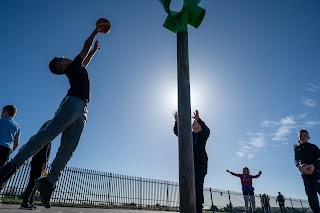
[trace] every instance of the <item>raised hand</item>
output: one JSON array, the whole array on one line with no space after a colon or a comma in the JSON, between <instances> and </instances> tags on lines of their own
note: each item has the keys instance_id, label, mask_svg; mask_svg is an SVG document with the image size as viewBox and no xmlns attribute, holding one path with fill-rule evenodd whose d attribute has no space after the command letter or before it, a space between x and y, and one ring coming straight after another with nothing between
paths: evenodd
<instances>
[{"instance_id":1,"label":"raised hand","mask_svg":"<svg viewBox=\"0 0 320 213\"><path fill-rule=\"evenodd\" d=\"M193 118L196 120L199 120L199 114L198 110L195 110Z\"/></svg>"},{"instance_id":2,"label":"raised hand","mask_svg":"<svg viewBox=\"0 0 320 213\"><path fill-rule=\"evenodd\" d=\"M174 117L177 122L178 116L178 114L176 110L173 114Z\"/></svg>"}]
</instances>

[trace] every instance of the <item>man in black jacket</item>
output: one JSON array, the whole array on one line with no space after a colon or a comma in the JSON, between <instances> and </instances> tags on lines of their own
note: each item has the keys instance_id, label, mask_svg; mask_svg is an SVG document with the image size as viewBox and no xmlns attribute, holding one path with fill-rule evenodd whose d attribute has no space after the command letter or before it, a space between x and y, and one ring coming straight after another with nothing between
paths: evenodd
<instances>
[{"instance_id":1,"label":"man in black jacket","mask_svg":"<svg viewBox=\"0 0 320 213\"><path fill-rule=\"evenodd\" d=\"M192 125L193 147L194 160L195 176L195 181L196 201L196 205L197 213L202 213L202 210L204 201L203 190L204 178L207 173L208 161L208 157L205 148L207 140L210 134L210 130L202 120L200 119L198 109L194 113L194 121ZM178 126L177 128L178 113L174 111L175 124L174 128L174 132L178 137Z\"/></svg>"},{"instance_id":2,"label":"man in black jacket","mask_svg":"<svg viewBox=\"0 0 320 213\"><path fill-rule=\"evenodd\" d=\"M302 175L306 193L308 197L308 201L310 206L314 213L319 213L320 211L319 206L319 202L318 198L317 193L320 194L320 185L318 181L320 181L320 175L318 171L320 169L318 160L320 157L320 149L314 144L308 142L309 136L308 131L304 129L300 129L298 133L298 137L299 145L295 146L295 164L298 168ZM312 165L316 168L311 174L305 173L303 167L306 165Z\"/></svg>"}]
</instances>

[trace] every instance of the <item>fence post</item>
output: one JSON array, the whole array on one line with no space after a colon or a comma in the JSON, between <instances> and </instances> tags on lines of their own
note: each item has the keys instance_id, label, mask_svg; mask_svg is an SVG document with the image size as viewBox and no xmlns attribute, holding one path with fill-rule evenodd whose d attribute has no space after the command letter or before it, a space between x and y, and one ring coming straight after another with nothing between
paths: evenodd
<instances>
[{"instance_id":1,"label":"fence post","mask_svg":"<svg viewBox=\"0 0 320 213\"><path fill-rule=\"evenodd\" d=\"M110 197L111 185L110 180L111 178L109 177L113 174L109 173L109 175L107 172L108 185L107 200L108 205L110 205Z\"/></svg>"},{"instance_id":2,"label":"fence post","mask_svg":"<svg viewBox=\"0 0 320 213\"><path fill-rule=\"evenodd\" d=\"M211 204L211 209L214 213L213 204L212 190L210 186L210 190Z\"/></svg>"},{"instance_id":3,"label":"fence post","mask_svg":"<svg viewBox=\"0 0 320 213\"><path fill-rule=\"evenodd\" d=\"M166 199L166 204L168 210L169 202L169 191L168 190L169 186L168 182L166 182L167 186L167 190Z\"/></svg>"},{"instance_id":4,"label":"fence post","mask_svg":"<svg viewBox=\"0 0 320 213\"><path fill-rule=\"evenodd\" d=\"M232 213L233 212L232 208L232 204L229 190L228 191L229 204L230 202L229 206L230 204L230 212Z\"/></svg>"},{"instance_id":5,"label":"fence post","mask_svg":"<svg viewBox=\"0 0 320 213\"><path fill-rule=\"evenodd\" d=\"M260 199L261 207L263 213L265 212L265 208L262 202L262 196L263 195L259 194Z\"/></svg>"},{"instance_id":6,"label":"fence post","mask_svg":"<svg viewBox=\"0 0 320 213\"><path fill-rule=\"evenodd\" d=\"M140 191L139 189L140 193L140 205L139 209L141 209L143 205L142 204L142 179L140 176Z\"/></svg>"},{"instance_id":7,"label":"fence post","mask_svg":"<svg viewBox=\"0 0 320 213\"><path fill-rule=\"evenodd\" d=\"M300 200L301 205L302 209L302 212L304 213L304 209L301 199Z\"/></svg>"},{"instance_id":8,"label":"fence post","mask_svg":"<svg viewBox=\"0 0 320 213\"><path fill-rule=\"evenodd\" d=\"M293 202L292 204L292 199L290 197L290 200L292 208L292 213L294 213Z\"/></svg>"}]
</instances>

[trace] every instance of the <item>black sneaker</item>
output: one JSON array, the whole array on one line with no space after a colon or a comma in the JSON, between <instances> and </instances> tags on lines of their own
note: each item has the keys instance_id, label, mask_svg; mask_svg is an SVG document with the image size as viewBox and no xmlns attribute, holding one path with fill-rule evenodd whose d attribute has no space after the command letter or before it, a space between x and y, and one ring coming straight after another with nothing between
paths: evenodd
<instances>
[{"instance_id":1,"label":"black sneaker","mask_svg":"<svg viewBox=\"0 0 320 213\"><path fill-rule=\"evenodd\" d=\"M2 167L0 169L0 192L3 189L8 179L16 172L17 168L17 166L11 163L8 163L6 164Z\"/></svg>"},{"instance_id":2,"label":"black sneaker","mask_svg":"<svg viewBox=\"0 0 320 213\"><path fill-rule=\"evenodd\" d=\"M32 203L30 203L30 206L34 209L38 208L36 207L38 206L36 206Z\"/></svg>"},{"instance_id":3,"label":"black sneaker","mask_svg":"<svg viewBox=\"0 0 320 213\"><path fill-rule=\"evenodd\" d=\"M28 203L22 203L20 207L20 209L33 210L33 207Z\"/></svg>"},{"instance_id":4,"label":"black sneaker","mask_svg":"<svg viewBox=\"0 0 320 213\"><path fill-rule=\"evenodd\" d=\"M49 208L51 207L50 203L50 199L53 191L55 187L54 186L51 182L48 181L46 177L44 178L39 178L35 180L35 184L37 188L37 189L40 193L40 197L41 201L44 206L44 207Z\"/></svg>"}]
</instances>

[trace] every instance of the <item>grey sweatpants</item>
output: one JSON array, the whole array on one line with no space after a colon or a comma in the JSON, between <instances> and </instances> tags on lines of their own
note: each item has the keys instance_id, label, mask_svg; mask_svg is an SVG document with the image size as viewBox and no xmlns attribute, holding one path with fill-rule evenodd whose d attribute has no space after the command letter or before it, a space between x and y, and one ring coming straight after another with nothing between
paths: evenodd
<instances>
[{"instance_id":1,"label":"grey sweatpants","mask_svg":"<svg viewBox=\"0 0 320 213\"><path fill-rule=\"evenodd\" d=\"M72 156L74 151L78 144L87 119L87 103L81 99L71 96L66 96L62 101L60 105L53 118L45 123L35 135L31 137L24 147L18 153L11 162L12 163L19 167L30 157L36 154L40 150L54 139L61 133L62 133L60 146L57 153L55 158L52 163L52 167L50 172L47 178L53 184L58 181L60 175L65 166Z\"/></svg>"}]
</instances>

